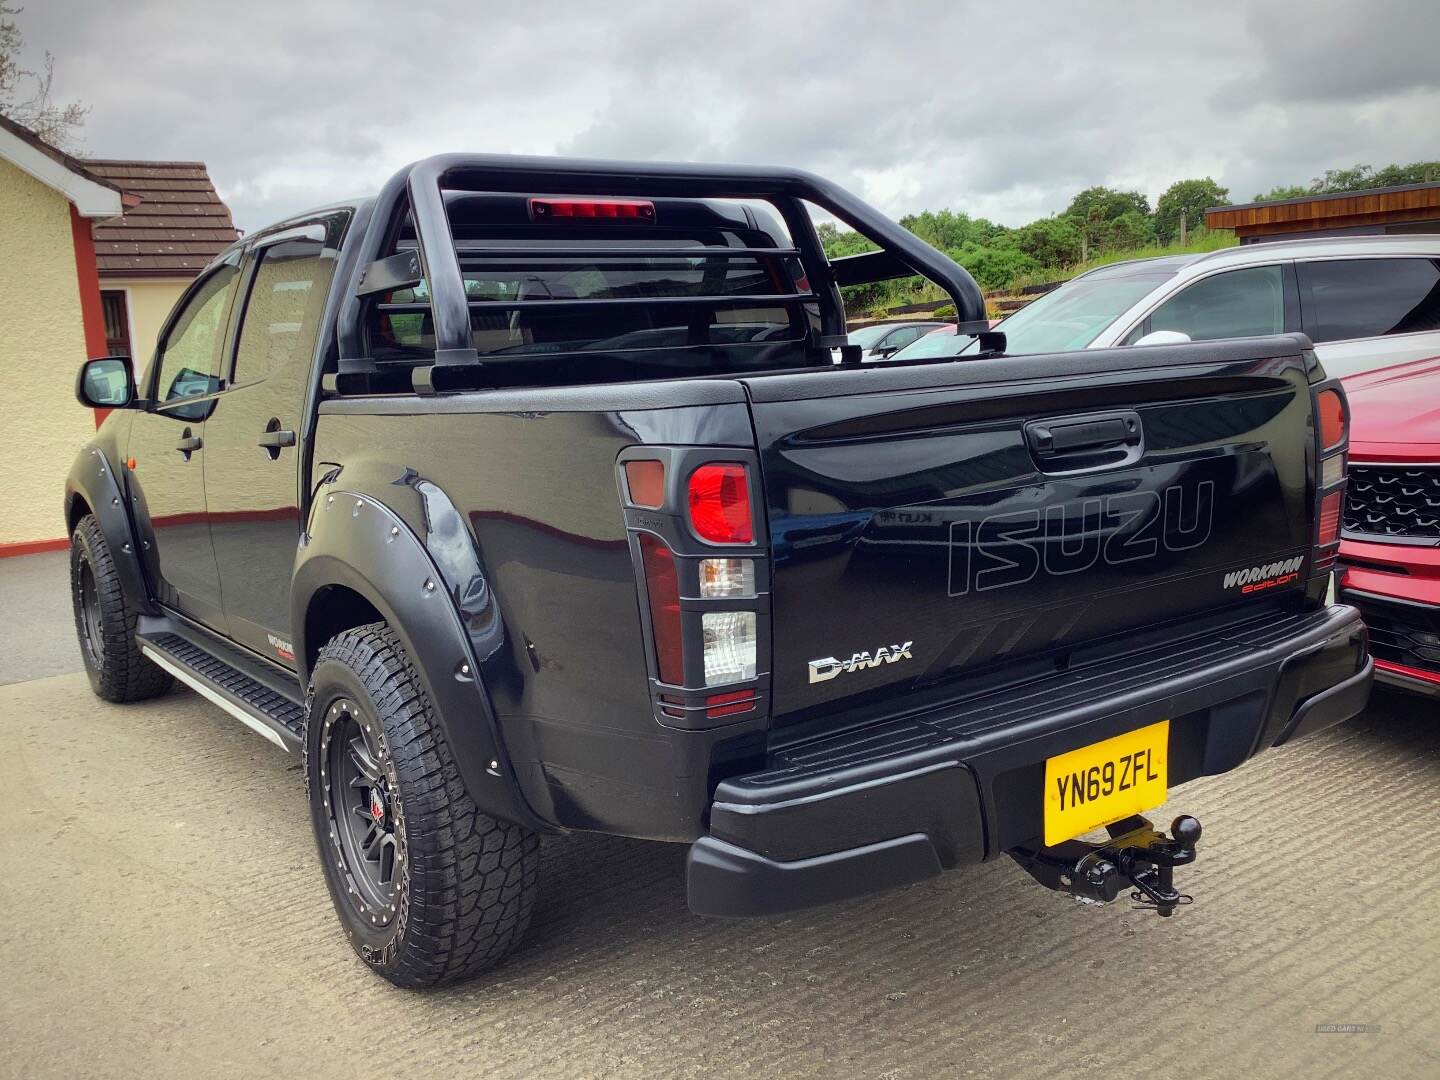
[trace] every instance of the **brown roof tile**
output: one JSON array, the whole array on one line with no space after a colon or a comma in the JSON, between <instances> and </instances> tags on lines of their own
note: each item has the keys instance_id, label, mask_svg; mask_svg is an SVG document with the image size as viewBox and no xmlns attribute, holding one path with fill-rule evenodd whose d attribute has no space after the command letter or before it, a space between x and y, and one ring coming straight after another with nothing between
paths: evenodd
<instances>
[{"instance_id":1,"label":"brown roof tile","mask_svg":"<svg viewBox=\"0 0 1440 1080\"><path fill-rule=\"evenodd\" d=\"M193 276L239 236L228 209L215 191L203 162L88 160L83 164L89 172L141 200L139 205L127 207L122 218L94 222L92 230L100 276Z\"/></svg>"}]
</instances>

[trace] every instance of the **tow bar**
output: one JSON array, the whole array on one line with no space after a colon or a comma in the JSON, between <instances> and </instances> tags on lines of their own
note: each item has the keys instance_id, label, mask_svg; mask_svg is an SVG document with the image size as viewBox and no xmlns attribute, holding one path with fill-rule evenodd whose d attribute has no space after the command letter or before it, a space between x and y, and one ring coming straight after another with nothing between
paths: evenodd
<instances>
[{"instance_id":1,"label":"tow bar","mask_svg":"<svg viewBox=\"0 0 1440 1080\"><path fill-rule=\"evenodd\" d=\"M1074 840L1050 847L1028 848L1018 847L1007 852L1034 878L1049 889L1068 893L1084 903L1101 904L1115 900L1126 883L1133 887L1131 897L1139 908L1153 910L1161 917L1170 917L1177 907L1193 903L1193 898L1174 889L1173 869L1195 862L1202 829L1198 819L1184 814L1173 821L1170 838L1156 831L1150 820L1137 815L1106 827L1111 839L1102 845Z\"/></svg>"}]
</instances>

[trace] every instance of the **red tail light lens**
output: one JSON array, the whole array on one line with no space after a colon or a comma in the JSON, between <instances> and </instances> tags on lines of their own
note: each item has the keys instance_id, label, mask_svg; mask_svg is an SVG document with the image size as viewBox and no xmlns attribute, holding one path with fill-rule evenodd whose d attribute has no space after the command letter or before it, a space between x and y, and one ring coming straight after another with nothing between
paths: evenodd
<instances>
[{"instance_id":1,"label":"red tail light lens","mask_svg":"<svg viewBox=\"0 0 1440 1080\"><path fill-rule=\"evenodd\" d=\"M684 678L681 609L676 568L673 554L657 537L643 533L639 539L646 582L646 588L659 677L663 683L680 685Z\"/></svg>"},{"instance_id":2,"label":"red tail light lens","mask_svg":"<svg viewBox=\"0 0 1440 1080\"><path fill-rule=\"evenodd\" d=\"M709 542L719 544L750 544L755 542L747 471L744 465L737 463L710 463L697 468L689 480L689 508L691 524L697 536Z\"/></svg>"},{"instance_id":3,"label":"red tail light lens","mask_svg":"<svg viewBox=\"0 0 1440 1080\"><path fill-rule=\"evenodd\" d=\"M1339 539L1343 492L1335 492L1324 497L1321 504L1317 540L1317 546L1324 546Z\"/></svg>"},{"instance_id":4,"label":"red tail light lens","mask_svg":"<svg viewBox=\"0 0 1440 1080\"><path fill-rule=\"evenodd\" d=\"M749 712L754 708L756 701L756 694L753 688L719 694L709 695L706 699L706 716L712 718Z\"/></svg>"},{"instance_id":5,"label":"red tail light lens","mask_svg":"<svg viewBox=\"0 0 1440 1080\"><path fill-rule=\"evenodd\" d=\"M652 202L644 200L610 199L565 199L533 198L528 201L532 220L540 221L558 219L627 220L648 223L655 221L655 208Z\"/></svg>"},{"instance_id":6,"label":"red tail light lens","mask_svg":"<svg viewBox=\"0 0 1440 1080\"><path fill-rule=\"evenodd\" d=\"M628 461L624 463L629 499L634 505L647 508L659 508L664 505L665 471L663 461L645 459Z\"/></svg>"},{"instance_id":7,"label":"red tail light lens","mask_svg":"<svg viewBox=\"0 0 1440 1080\"><path fill-rule=\"evenodd\" d=\"M1345 436L1345 413L1343 400L1338 392L1331 388L1320 392L1317 396L1317 406L1321 435L1322 448L1328 449L1339 444Z\"/></svg>"}]
</instances>

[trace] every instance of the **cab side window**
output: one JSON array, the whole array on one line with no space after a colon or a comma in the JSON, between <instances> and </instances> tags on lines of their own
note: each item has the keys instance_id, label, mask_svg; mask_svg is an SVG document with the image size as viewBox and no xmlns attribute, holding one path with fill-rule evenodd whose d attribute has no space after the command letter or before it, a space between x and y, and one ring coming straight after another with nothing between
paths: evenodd
<instances>
[{"instance_id":1,"label":"cab side window","mask_svg":"<svg viewBox=\"0 0 1440 1080\"><path fill-rule=\"evenodd\" d=\"M1423 258L1396 258L1388 259L1352 259L1298 264L1302 285L1306 287L1305 316L1306 331L1316 343L1440 329L1440 271L1435 260Z\"/></svg>"},{"instance_id":2,"label":"cab side window","mask_svg":"<svg viewBox=\"0 0 1440 1080\"><path fill-rule=\"evenodd\" d=\"M203 419L206 410L182 404L186 399L212 394L220 388L219 370L228 312L239 274L235 266L225 265L214 271L189 297L159 346L153 392L157 406L184 419Z\"/></svg>"},{"instance_id":3,"label":"cab side window","mask_svg":"<svg viewBox=\"0 0 1440 1080\"><path fill-rule=\"evenodd\" d=\"M320 314L333 277L335 261L318 240L298 239L267 246L260 250L239 333L232 384L238 387L265 379L274 371L308 365L318 334Z\"/></svg>"},{"instance_id":4,"label":"cab side window","mask_svg":"<svg viewBox=\"0 0 1440 1080\"><path fill-rule=\"evenodd\" d=\"M1133 344L1147 333L1163 330L1182 332L1194 341L1223 339L1280 333L1285 331L1284 270L1280 264L1234 270L1205 278L1186 288L1163 304L1125 338L1125 344Z\"/></svg>"}]
</instances>

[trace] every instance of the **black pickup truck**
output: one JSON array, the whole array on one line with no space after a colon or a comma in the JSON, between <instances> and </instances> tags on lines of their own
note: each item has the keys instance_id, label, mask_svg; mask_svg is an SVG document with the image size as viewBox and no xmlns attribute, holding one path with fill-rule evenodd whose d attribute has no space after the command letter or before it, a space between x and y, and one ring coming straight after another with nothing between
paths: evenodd
<instances>
[{"instance_id":1,"label":"black pickup truck","mask_svg":"<svg viewBox=\"0 0 1440 1080\"><path fill-rule=\"evenodd\" d=\"M794 170L450 155L403 169L373 199L330 206L255 232L221 255L183 295L138 381L127 357L88 361L76 385L82 404L114 409L76 461L65 490L77 632L95 693L121 703L155 696L178 679L283 749L303 754L321 866L345 930L368 965L401 986L467 977L502 958L524 934L536 887L540 836L575 829L689 844L688 903L702 915L757 916L836 900L1009 854L1042 884L1092 903L1129 893L1164 916L1184 902L1174 871L1195 859L1199 822L1182 816L1166 835L1141 816L1174 787L1356 714L1372 681L1365 632L1354 608L1326 603L1344 485L1347 405L1301 336L1015 357L986 325L980 291L961 268L840 188ZM846 341L841 286L918 272L948 292L977 355L865 366ZM830 263L816 238L812 206L868 235L880 250Z\"/></svg>"}]
</instances>

